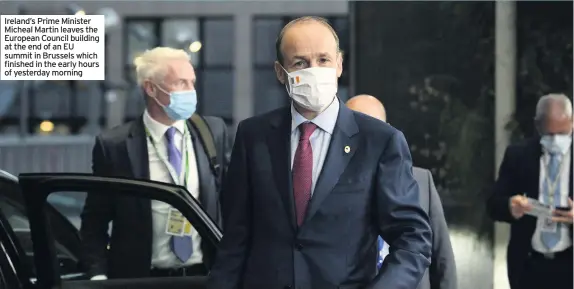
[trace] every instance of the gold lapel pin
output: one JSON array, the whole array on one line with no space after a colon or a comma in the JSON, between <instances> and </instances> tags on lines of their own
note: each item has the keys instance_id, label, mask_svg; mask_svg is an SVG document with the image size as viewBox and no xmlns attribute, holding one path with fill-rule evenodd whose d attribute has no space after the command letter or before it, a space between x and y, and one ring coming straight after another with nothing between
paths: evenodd
<instances>
[{"instance_id":1,"label":"gold lapel pin","mask_svg":"<svg viewBox=\"0 0 574 289\"><path fill-rule=\"evenodd\" d=\"M350 151L350 146L345 146L344 151L345 153L349 153Z\"/></svg>"}]
</instances>

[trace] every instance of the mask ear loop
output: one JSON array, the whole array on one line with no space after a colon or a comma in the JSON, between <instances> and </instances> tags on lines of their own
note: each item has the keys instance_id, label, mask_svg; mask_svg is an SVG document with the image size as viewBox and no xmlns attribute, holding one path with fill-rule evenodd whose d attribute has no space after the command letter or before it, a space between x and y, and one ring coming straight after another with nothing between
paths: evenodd
<instances>
[{"instance_id":1,"label":"mask ear loop","mask_svg":"<svg viewBox=\"0 0 574 289\"><path fill-rule=\"evenodd\" d=\"M285 77L285 83L284 85L289 96L291 95L292 89L292 79L289 75L289 72L281 65L280 65L284 73Z\"/></svg>"},{"instance_id":2,"label":"mask ear loop","mask_svg":"<svg viewBox=\"0 0 574 289\"><path fill-rule=\"evenodd\" d=\"M152 97L156 102L159 105L164 108L167 106L163 104L162 104L157 97L157 91L158 90L159 90L163 92L168 95L170 95L170 93L169 93L163 89L157 84L154 83L153 85L155 88L154 91L155 92L153 96ZM155 89L157 89L156 91Z\"/></svg>"}]
</instances>

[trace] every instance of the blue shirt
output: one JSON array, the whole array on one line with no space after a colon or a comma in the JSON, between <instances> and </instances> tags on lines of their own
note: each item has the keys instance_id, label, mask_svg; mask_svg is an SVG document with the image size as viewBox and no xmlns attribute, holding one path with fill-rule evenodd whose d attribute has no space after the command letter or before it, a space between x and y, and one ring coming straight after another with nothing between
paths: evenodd
<instances>
[{"instance_id":1,"label":"blue shirt","mask_svg":"<svg viewBox=\"0 0 574 289\"><path fill-rule=\"evenodd\" d=\"M377 240L378 255L377 258L377 268L380 269L384 260L384 259L389 252L388 251L388 246L383 240L380 236L379 236Z\"/></svg>"}]
</instances>

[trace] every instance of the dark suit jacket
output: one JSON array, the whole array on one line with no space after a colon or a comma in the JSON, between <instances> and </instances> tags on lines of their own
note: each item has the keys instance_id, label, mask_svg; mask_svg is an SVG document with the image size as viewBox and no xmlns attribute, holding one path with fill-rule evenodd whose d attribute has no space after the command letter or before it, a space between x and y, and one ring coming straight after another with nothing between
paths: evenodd
<instances>
[{"instance_id":1,"label":"dark suit jacket","mask_svg":"<svg viewBox=\"0 0 574 289\"><path fill-rule=\"evenodd\" d=\"M531 251L531 240L536 228L536 218L529 216L525 216L517 220L512 217L510 210L510 198L515 195L525 193L529 198L539 199L539 186L540 158L542 154L542 148L539 142L541 138L533 138L513 145L511 145L507 148L501 165L499 171L499 175L494 187L492 195L488 199L487 207L490 215L495 221L507 222L511 224L511 235L508 247L507 256L507 265L509 281L511 288L520 288L520 281L525 279L523 276L524 266L527 262L528 256ZM572 196L572 163L571 161L569 192L571 198Z\"/></svg>"},{"instance_id":2,"label":"dark suit jacket","mask_svg":"<svg viewBox=\"0 0 574 289\"><path fill-rule=\"evenodd\" d=\"M111 278L132 278L149 276L151 264L152 244L152 224L151 203L150 199L140 199L128 197L109 197L89 193L81 216L82 224L80 232L85 252L85 262L91 276L104 274ZM98 135L93 150L93 171L95 175L144 179L150 178L146 135L142 117L135 120ZM199 139L199 134L188 124L190 129L197 162L200 186L199 200L206 211L216 222L220 223L219 193L216 189L216 180L210 168L207 154ZM212 117L205 117L213 133L218 156L223 167L227 165L226 154L228 144L227 127L221 119ZM210 258L213 259L214 250L203 243L204 263L210 263ZM109 221L113 221L111 240L107 234ZM106 250L109 241L110 249Z\"/></svg>"},{"instance_id":3,"label":"dark suit jacket","mask_svg":"<svg viewBox=\"0 0 574 289\"><path fill-rule=\"evenodd\" d=\"M454 255L440 197L436 189L431 172L429 170L416 167L413 167L413 175L419 187L420 193L420 202L421 206L429 215L431 226L433 232L431 265L420 282L418 289L457 289L457 274Z\"/></svg>"},{"instance_id":4,"label":"dark suit jacket","mask_svg":"<svg viewBox=\"0 0 574 289\"><path fill-rule=\"evenodd\" d=\"M250 289L261 288L272 289L293 288L302 289L371 288L414 289L430 263L432 234L427 215L420 207L418 188L412 174L412 162L409 149L402 133L389 125L366 115L354 112L341 103L328 153L302 225L298 229L295 219L290 162L291 113L288 107L248 119L239 124L228 173L222 192L222 210L225 231L209 281L209 289ZM378 275L376 267L376 241L379 234L391 244L391 251Z\"/></svg>"}]
</instances>

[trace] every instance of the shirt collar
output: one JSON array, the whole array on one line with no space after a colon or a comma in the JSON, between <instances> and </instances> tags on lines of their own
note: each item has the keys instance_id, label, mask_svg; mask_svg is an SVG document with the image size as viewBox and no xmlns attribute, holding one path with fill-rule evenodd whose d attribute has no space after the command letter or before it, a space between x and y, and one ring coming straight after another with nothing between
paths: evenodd
<instances>
[{"instance_id":1,"label":"shirt collar","mask_svg":"<svg viewBox=\"0 0 574 289\"><path fill-rule=\"evenodd\" d=\"M155 142L159 142L164 136L166 132L170 127L157 121L151 117L146 109L143 115L143 120L144 124L152 138ZM181 134L184 134L185 125L185 121L181 120L177 120L179 121L174 122L172 126L176 128Z\"/></svg>"},{"instance_id":2,"label":"shirt collar","mask_svg":"<svg viewBox=\"0 0 574 289\"><path fill-rule=\"evenodd\" d=\"M313 119L309 120L316 125L322 130L332 135L337 120L339 109L340 104L338 98L335 97L332 103L326 109ZM309 121L298 112L291 103L292 127L291 126L292 132L296 130L300 124L304 123Z\"/></svg>"}]
</instances>

